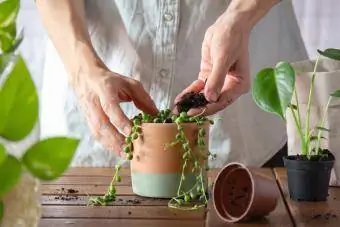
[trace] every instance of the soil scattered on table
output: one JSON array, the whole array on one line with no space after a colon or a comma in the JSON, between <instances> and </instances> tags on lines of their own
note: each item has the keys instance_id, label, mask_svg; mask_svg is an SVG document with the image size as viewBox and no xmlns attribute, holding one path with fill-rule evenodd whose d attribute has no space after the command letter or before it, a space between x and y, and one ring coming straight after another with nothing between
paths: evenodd
<instances>
[{"instance_id":1,"label":"soil scattered on table","mask_svg":"<svg viewBox=\"0 0 340 227\"><path fill-rule=\"evenodd\" d=\"M193 108L196 108L205 106L209 103L206 99L203 93L200 93L190 92L183 95L181 100L176 104L177 109L179 113L184 112L186 112Z\"/></svg>"},{"instance_id":2,"label":"soil scattered on table","mask_svg":"<svg viewBox=\"0 0 340 227\"><path fill-rule=\"evenodd\" d=\"M56 200L70 201L71 200L77 200L80 198L76 195L73 194L75 194L79 192L80 191L71 188L69 189L61 188L61 190L57 189L57 191L61 191L61 192L57 194L54 198Z\"/></svg>"},{"instance_id":3,"label":"soil scattered on table","mask_svg":"<svg viewBox=\"0 0 340 227\"><path fill-rule=\"evenodd\" d=\"M313 215L308 221L317 220L325 220L327 221L331 219L338 219L338 215L332 212L327 212L325 213L318 213Z\"/></svg>"},{"instance_id":4,"label":"soil scattered on table","mask_svg":"<svg viewBox=\"0 0 340 227\"><path fill-rule=\"evenodd\" d=\"M77 193L78 193L78 190L72 189L68 189L67 192L72 194Z\"/></svg>"}]
</instances>

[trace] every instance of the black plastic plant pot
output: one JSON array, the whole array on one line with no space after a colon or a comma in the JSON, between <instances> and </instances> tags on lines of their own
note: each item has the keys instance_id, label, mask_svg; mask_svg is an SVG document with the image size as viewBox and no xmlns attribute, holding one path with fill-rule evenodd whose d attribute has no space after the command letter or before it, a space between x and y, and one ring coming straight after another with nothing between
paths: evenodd
<instances>
[{"instance_id":1,"label":"black plastic plant pot","mask_svg":"<svg viewBox=\"0 0 340 227\"><path fill-rule=\"evenodd\" d=\"M287 170L288 184L288 188L291 199L295 201L326 201L328 196L328 191L330 179L331 171L334 165L335 159L333 155L330 152L328 158L316 160L308 160L295 155L289 156L283 158L285 166Z\"/></svg>"}]
</instances>

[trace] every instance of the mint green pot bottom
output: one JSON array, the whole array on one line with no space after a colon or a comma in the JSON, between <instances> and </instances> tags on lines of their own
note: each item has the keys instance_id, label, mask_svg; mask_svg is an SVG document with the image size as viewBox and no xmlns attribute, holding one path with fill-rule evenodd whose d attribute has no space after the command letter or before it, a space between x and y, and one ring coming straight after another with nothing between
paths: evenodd
<instances>
[{"instance_id":1,"label":"mint green pot bottom","mask_svg":"<svg viewBox=\"0 0 340 227\"><path fill-rule=\"evenodd\" d=\"M163 174L156 174L135 172L131 172L132 189L134 193L140 196L146 197L161 198L172 198L177 196L177 193L180 182L181 177L181 173ZM193 173L189 173L185 176L185 180L182 183L182 189L186 191L190 190L196 183L196 175L192 174ZM207 176L203 174L204 180L204 186L207 190Z\"/></svg>"}]
</instances>

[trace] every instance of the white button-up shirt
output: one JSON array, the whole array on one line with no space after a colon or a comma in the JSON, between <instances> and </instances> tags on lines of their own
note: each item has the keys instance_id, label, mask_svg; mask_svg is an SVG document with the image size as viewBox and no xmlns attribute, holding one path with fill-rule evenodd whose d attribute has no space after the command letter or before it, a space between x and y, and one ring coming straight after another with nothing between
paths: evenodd
<instances>
[{"instance_id":1,"label":"white button-up shirt","mask_svg":"<svg viewBox=\"0 0 340 227\"><path fill-rule=\"evenodd\" d=\"M197 78L200 67L201 53L201 46L205 32L228 6L229 0L115 0L86 0L86 14L92 42L98 54L112 71L139 80L150 94L159 109L171 108L176 95ZM237 161L254 166L259 166L263 164L278 151L286 143L286 132L285 123L275 116L264 112L257 107L248 93L240 98L232 105L211 118L222 118L211 127L209 151L216 154L217 158L209 164L213 167L219 167L231 161ZM114 153L106 150L94 141L83 117L71 88L67 82L67 74L53 45L49 43L46 57L42 95L41 132L43 137L53 135L62 135L79 136L83 139L81 145L73 162L73 166L113 166L118 159ZM257 24L252 32L249 46L251 74L253 78L262 67L275 65L279 60L294 61L306 59L307 55L302 42L291 2L283 1L277 5ZM139 112L131 103L121 105L129 118Z\"/></svg>"}]
</instances>

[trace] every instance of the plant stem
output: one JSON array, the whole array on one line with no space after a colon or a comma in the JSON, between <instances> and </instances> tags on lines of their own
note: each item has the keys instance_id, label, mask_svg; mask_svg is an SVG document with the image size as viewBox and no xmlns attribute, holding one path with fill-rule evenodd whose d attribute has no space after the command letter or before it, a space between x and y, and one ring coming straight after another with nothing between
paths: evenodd
<instances>
[{"instance_id":1,"label":"plant stem","mask_svg":"<svg viewBox=\"0 0 340 227\"><path fill-rule=\"evenodd\" d=\"M301 117L299 105L299 102L296 88L294 88L294 94L296 101L297 110L298 116L299 128L301 128Z\"/></svg>"},{"instance_id":2,"label":"plant stem","mask_svg":"<svg viewBox=\"0 0 340 227\"><path fill-rule=\"evenodd\" d=\"M298 131L300 135L301 143L302 154L305 155L307 155L306 145L302 131L301 127L299 123L295 112L294 113L294 109L290 107L295 123Z\"/></svg>"},{"instance_id":3,"label":"plant stem","mask_svg":"<svg viewBox=\"0 0 340 227\"><path fill-rule=\"evenodd\" d=\"M321 123L319 126L322 127L324 127L325 122L326 118L327 111L329 107L330 103L332 99L332 96L330 96L327 103L323 113L323 115ZM320 146L321 134L321 132L323 131L319 130L317 139L316 148L316 153L318 156Z\"/></svg>"},{"instance_id":4,"label":"plant stem","mask_svg":"<svg viewBox=\"0 0 340 227\"><path fill-rule=\"evenodd\" d=\"M316 71L319 59L320 59L320 53L317 57L315 64L311 81L311 85L309 90L309 94L307 108L307 112L305 128L305 141L307 153L309 153L309 149L310 149L309 145L310 143L309 138L309 134L310 128L309 130L310 124L310 113L311 103L313 92L315 76L316 76Z\"/></svg>"}]
</instances>

